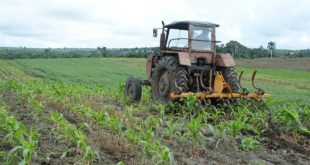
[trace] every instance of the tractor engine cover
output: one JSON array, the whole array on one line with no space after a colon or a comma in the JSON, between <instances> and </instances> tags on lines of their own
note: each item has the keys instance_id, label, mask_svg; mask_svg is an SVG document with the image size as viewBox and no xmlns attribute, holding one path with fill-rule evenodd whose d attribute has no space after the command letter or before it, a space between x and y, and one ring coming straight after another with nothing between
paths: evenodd
<instances>
[{"instance_id":1,"label":"tractor engine cover","mask_svg":"<svg viewBox=\"0 0 310 165\"><path fill-rule=\"evenodd\" d=\"M211 65L212 63L212 59L213 53L207 52L199 53L191 52L193 53L183 52L178 52L178 56L180 65L190 66L193 64L195 64L200 61L204 59L203 63L206 64ZM216 66L226 67L230 67L235 66L235 62L232 56L228 53L217 53L216 58Z\"/></svg>"}]
</instances>

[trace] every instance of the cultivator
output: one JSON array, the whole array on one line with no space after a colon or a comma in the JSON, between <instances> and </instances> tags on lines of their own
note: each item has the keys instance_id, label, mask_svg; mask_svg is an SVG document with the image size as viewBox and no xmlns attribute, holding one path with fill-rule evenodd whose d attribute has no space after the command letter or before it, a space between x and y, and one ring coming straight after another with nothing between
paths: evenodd
<instances>
[{"instance_id":1,"label":"cultivator","mask_svg":"<svg viewBox=\"0 0 310 165\"><path fill-rule=\"evenodd\" d=\"M170 93L170 96L171 100L176 100L187 97L191 96L195 96L199 99L201 100L214 99L238 99L236 98L243 99L260 99L268 97L271 97L271 95L266 93L260 88L255 87L254 83L255 77L257 71L255 71L252 76L252 83L253 87L258 90L256 92L250 93L249 92L246 88L242 88L243 90L242 92L238 93L234 93L229 85L224 79L223 74L222 76L221 72L216 72L214 83L214 87L213 89L211 88L207 91L202 91L200 92L198 91L194 93L192 92L180 93L174 92ZM239 81L240 87L241 85L240 81L243 73L244 72L241 72Z\"/></svg>"},{"instance_id":2,"label":"cultivator","mask_svg":"<svg viewBox=\"0 0 310 165\"><path fill-rule=\"evenodd\" d=\"M191 96L195 96L200 100L209 104L218 104L222 102L225 104L239 100L246 100L251 103L258 101L259 105L263 105L262 98L271 97L271 95L266 93L261 89L256 87L254 83L255 77L257 72L255 71L252 76L252 85L257 91L250 93L246 88L242 87L240 80L242 79L243 72L238 76L234 69L235 63L231 55L227 53L216 53L216 43L215 30L219 25L207 22L183 21L176 22L166 25L162 22L163 25L160 37L160 53L147 56L146 68L148 79L141 81L134 77L129 77L126 82L125 89L125 95L132 101L139 101L141 97L141 85L150 85L152 92L152 99L159 102L168 103L182 99ZM153 29L153 36L157 37L157 29Z\"/></svg>"}]
</instances>

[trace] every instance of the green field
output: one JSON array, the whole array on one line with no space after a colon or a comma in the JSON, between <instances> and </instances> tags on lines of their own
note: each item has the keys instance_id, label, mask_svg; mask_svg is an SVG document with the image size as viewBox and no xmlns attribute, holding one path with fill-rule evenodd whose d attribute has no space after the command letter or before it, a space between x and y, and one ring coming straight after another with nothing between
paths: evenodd
<instances>
[{"instance_id":1,"label":"green field","mask_svg":"<svg viewBox=\"0 0 310 165\"><path fill-rule=\"evenodd\" d=\"M236 70L245 72L242 83L246 87L253 91L250 80L253 70L258 70L256 85L262 88L274 97L270 100L266 100L268 106L262 106L241 102L233 107L224 107L220 105L214 107L203 104L194 97L185 98L182 102L166 105L154 102L150 97L150 88L144 88L141 102L130 104L123 94L125 79L132 74L145 80L145 59L125 58L74 58L58 59L30 59L0 60L0 164L134 164L277 164L302 164L306 165L310 163L310 87L310 73L307 65L301 68L297 66L286 67L285 60L273 59L274 65L265 65L266 59L256 60L255 65L248 65L253 61L237 60ZM273 67L277 65L282 66L280 70Z\"/></svg>"},{"instance_id":2,"label":"green field","mask_svg":"<svg viewBox=\"0 0 310 165\"><path fill-rule=\"evenodd\" d=\"M131 75L137 76L142 79L146 79L145 64L145 59L137 58L72 58L70 59L20 59L8 61L2 61L8 64L10 64L19 68L26 73L31 76L53 80L59 80L67 82L80 82L86 84L99 84L104 87L114 87L120 83L124 83L127 77ZM241 70L245 72L243 79L244 86L251 90L254 90L250 82L251 76L254 70L258 70L258 73L256 77L256 85L262 88L269 93L271 93L275 98L284 99L289 98L287 99L300 100L306 102L310 102L310 87L306 84L310 84L310 72L304 71L285 69L277 69L263 68L255 69L250 67L236 66L237 70L240 74ZM245 63L244 60L240 60L241 64ZM264 68L264 65L260 66Z\"/></svg>"},{"instance_id":3,"label":"green field","mask_svg":"<svg viewBox=\"0 0 310 165\"><path fill-rule=\"evenodd\" d=\"M16 66L21 66L21 69L27 73L34 76L54 80L68 81L71 82L94 83L103 85L105 87L109 87L114 85L125 80L129 75L136 75L142 78L146 77L145 76L145 72L144 65L145 67L144 59L108 58L107 59L101 58L73 58L69 59L25 59L9 61L12 64Z\"/></svg>"}]
</instances>

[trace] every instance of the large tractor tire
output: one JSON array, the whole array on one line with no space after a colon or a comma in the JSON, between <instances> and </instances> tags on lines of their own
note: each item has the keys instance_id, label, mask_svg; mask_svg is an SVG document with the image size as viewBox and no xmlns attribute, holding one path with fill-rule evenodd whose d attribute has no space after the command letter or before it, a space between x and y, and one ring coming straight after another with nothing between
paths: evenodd
<instances>
[{"instance_id":1,"label":"large tractor tire","mask_svg":"<svg viewBox=\"0 0 310 165\"><path fill-rule=\"evenodd\" d=\"M129 99L130 102L139 102L141 98L142 92L142 85L140 80L134 77L130 76L127 80L125 86L125 93L124 91L125 96Z\"/></svg>"},{"instance_id":2,"label":"large tractor tire","mask_svg":"<svg viewBox=\"0 0 310 165\"><path fill-rule=\"evenodd\" d=\"M239 90L239 79L238 75L235 70L234 67L221 67L220 70L221 71L223 76L225 80L231 88L232 90L232 92L237 93Z\"/></svg>"},{"instance_id":3,"label":"large tractor tire","mask_svg":"<svg viewBox=\"0 0 310 165\"><path fill-rule=\"evenodd\" d=\"M186 70L179 65L179 62L177 58L173 56L165 56L160 59L156 65L153 71L152 78L152 98L157 101L163 102L164 103L168 103L171 101L170 98L170 94L171 92L175 92L179 93L182 92L186 92L188 91L188 87L187 83L188 81L187 74Z\"/></svg>"}]
</instances>

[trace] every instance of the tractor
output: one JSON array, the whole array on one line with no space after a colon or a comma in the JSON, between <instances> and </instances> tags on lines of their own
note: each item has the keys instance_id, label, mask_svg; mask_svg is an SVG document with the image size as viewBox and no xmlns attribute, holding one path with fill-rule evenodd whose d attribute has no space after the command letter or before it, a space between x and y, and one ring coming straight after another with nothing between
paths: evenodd
<instances>
[{"instance_id":1,"label":"tractor","mask_svg":"<svg viewBox=\"0 0 310 165\"><path fill-rule=\"evenodd\" d=\"M212 104L221 100L254 99L260 99L266 97L270 97L270 95L265 93L262 89L255 87L254 82L256 71L252 74L252 85L257 91L250 93L247 89L242 87L240 82L243 71L239 77L234 68L235 62L232 56L228 53L218 53L216 50L216 45L219 41L216 40L216 29L220 25L208 22L186 21L178 21L166 25L162 21L162 28L153 28L153 37L157 37L159 29L161 30L160 39L159 52L147 56L146 66L147 80L139 80L138 78L131 76L126 81L124 94L132 102L140 101L142 93L142 85L151 85L152 100L164 103L170 103L192 95L196 96L199 99Z\"/></svg>"}]
</instances>

